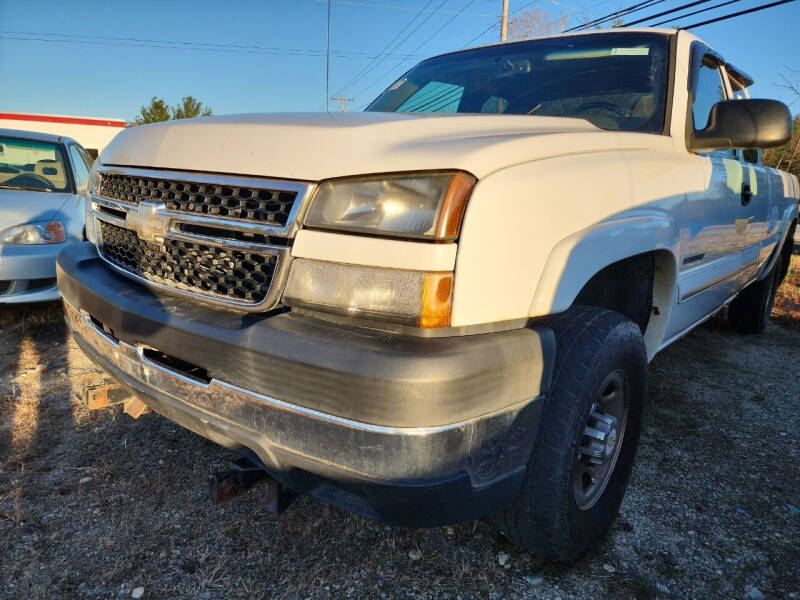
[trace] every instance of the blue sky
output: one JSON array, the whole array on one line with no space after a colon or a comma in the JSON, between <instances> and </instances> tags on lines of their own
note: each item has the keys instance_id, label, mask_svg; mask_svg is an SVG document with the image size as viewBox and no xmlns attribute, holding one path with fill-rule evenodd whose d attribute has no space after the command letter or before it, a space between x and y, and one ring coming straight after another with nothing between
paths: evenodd
<instances>
[{"instance_id":1,"label":"blue sky","mask_svg":"<svg viewBox=\"0 0 800 600\"><path fill-rule=\"evenodd\" d=\"M190 94L210 105L216 113L325 110L326 3L319 0L152 2L140 0L134 3L72 0L68 2L0 0L0 110L116 117L131 120L152 96L160 96L173 103ZM496 22L502 0L332 0L330 96L342 91L343 86L365 69L366 73L343 92L354 99L351 109L365 104L398 75L423 57L462 47ZM757 80L752 95L792 101L790 93L777 85L786 66L800 70L800 1L697 29L695 33ZM556 20L562 14L572 15L571 25L586 16L594 18L636 3L632 0L540 0L532 4ZM738 3L686 19L683 25L762 4L766 0L743 0ZM682 0L666 0L658 6L634 14L640 18L681 4ZM499 28L492 28L472 43L489 43L499 38ZM400 31L390 56L375 58ZM529 0L510 0L511 12L530 4ZM800 112L800 102L793 103L793 112ZM330 110L338 110L338 103L330 102Z\"/></svg>"}]
</instances>

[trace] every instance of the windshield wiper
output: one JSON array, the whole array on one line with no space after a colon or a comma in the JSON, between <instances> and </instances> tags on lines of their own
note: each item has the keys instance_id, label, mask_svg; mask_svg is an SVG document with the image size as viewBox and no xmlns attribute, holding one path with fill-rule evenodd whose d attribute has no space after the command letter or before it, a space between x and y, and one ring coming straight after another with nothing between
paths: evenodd
<instances>
[{"instance_id":1,"label":"windshield wiper","mask_svg":"<svg viewBox=\"0 0 800 600\"><path fill-rule=\"evenodd\" d=\"M532 115L541 108L542 104L543 103L539 103L526 113L526 116Z\"/></svg>"},{"instance_id":2,"label":"windshield wiper","mask_svg":"<svg viewBox=\"0 0 800 600\"><path fill-rule=\"evenodd\" d=\"M0 188L5 189L13 189L25 191L42 191L50 193L56 191L52 188L33 188L21 186L16 186L10 185L0 184Z\"/></svg>"}]
</instances>

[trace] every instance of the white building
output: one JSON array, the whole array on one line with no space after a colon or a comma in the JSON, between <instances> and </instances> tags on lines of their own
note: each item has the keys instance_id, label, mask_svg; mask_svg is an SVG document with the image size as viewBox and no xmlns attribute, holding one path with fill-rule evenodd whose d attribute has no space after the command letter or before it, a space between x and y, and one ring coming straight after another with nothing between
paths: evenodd
<instances>
[{"instance_id":1,"label":"white building","mask_svg":"<svg viewBox=\"0 0 800 600\"><path fill-rule=\"evenodd\" d=\"M125 123L124 119L24 113L12 112L0 112L0 128L5 128L40 132L71 137L80 143L95 158L118 132L125 128Z\"/></svg>"}]
</instances>

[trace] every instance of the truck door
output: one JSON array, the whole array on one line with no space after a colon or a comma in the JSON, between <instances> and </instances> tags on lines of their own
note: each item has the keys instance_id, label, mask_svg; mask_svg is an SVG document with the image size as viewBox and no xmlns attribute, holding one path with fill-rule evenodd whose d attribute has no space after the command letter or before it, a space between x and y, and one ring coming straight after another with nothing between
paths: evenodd
<instances>
[{"instance_id":1,"label":"truck door","mask_svg":"<svg viewBox=\"0 0 800 600\"><path fill-rule=\"evenodd\" d=\"M772 175L769 169L763 165L760 150L754 149L738 151L744 170L747 189L743 191L743 202L749 202L750 216L745 244L742 253L745 278L750 279L756 276L760 268L769 257L778 240L774 234L778 231L779 219L770 219L772 207L771 199L775 186Z\"/></svg>"},{"instance_id":2,"label":"truck door","mask_svg":"<svg viewBox=\"0 0 800 600\"><path fill-rule=\"evenodd\" d=\"M779 224L776 219L772 218L773 202L771 202L775 192L774 175L771 170L763 165L761 150L756 149L737 150L737 156L741 163L744 171L743 182L742 203L749 208L749 218L748 229L742 253L743 276L748 279L755 277L758 273L760 268L769 257L777 242L776 234ZM730 97L734 99L746 99L750 97L745 83L733 72L726 68L725 74L730 85Z\"/></svg>"},{"instance_id":3,"label":"truck door","mask_svg":"<svg viewBox=\"0 0 800 600\"><path fill-rule=\"evenodd\" d=\"M686 195L680 228L679 294L681 303L704 293L707 297L685 312L695 314L709 304L709 312L717 307L714 302L724 303L737 289L736 280L742 276L742 254L749 228L750 208L742 204L742 194L747 181L744 167L733 149L692 154L691 159L703 173L704 187ZM703 60L695 73L689 125L698 130L706 126L711 108L715 103L728 99L720 67L712 60Z\"/></svg>"}]
</instances>

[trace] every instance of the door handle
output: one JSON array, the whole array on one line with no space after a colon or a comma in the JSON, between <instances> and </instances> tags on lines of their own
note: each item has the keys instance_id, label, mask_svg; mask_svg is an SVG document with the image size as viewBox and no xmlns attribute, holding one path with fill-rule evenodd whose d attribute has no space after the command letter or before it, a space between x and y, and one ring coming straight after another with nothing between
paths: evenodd
<instances>
[{"instance_id":1,"label":"door handle","mask_svg":"<svg viewBox=\"0 0 800 600\"><path fill-rule=\"evenodd\" d=\"M746 207L751 201L753 193L749 184L743 183L741 190L741 204Z\"/></svg>"}]
</instances>

